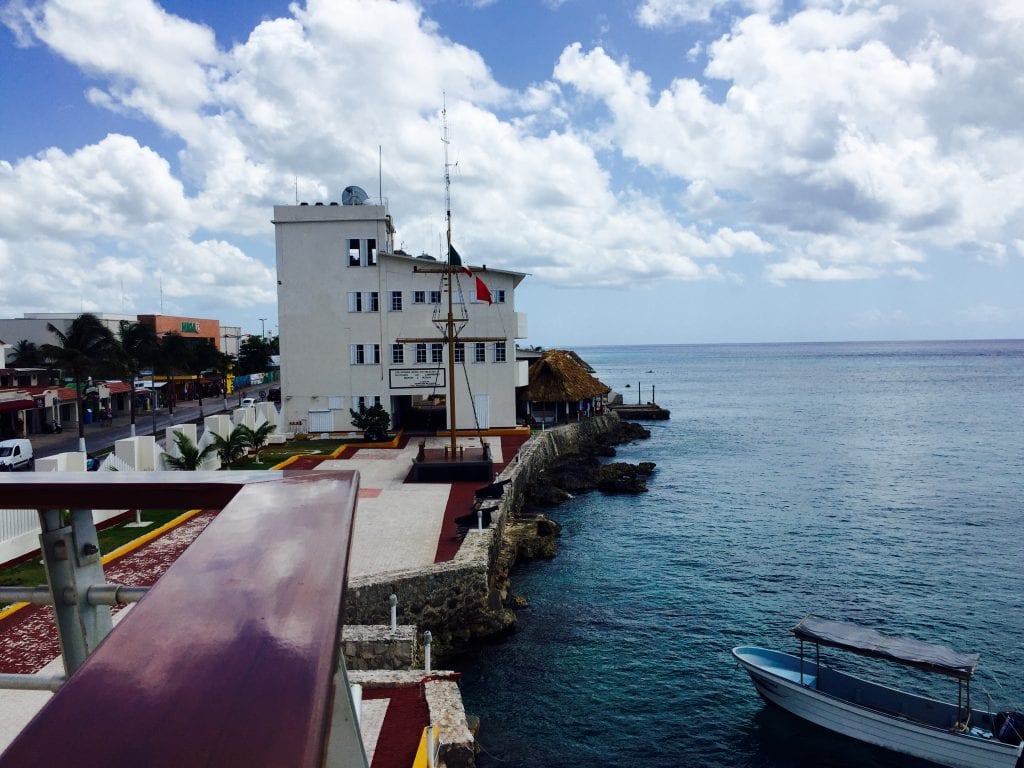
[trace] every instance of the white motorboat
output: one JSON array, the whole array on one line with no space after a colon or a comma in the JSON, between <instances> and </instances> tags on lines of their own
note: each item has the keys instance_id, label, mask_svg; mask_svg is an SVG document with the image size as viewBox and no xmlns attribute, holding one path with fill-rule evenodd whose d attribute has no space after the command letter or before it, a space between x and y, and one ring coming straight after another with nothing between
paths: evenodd
<instances>
[{"instance_id":1,"label":"white motorboat","mask_svg":"<svg viewBox=\"0 0 1024 768\"><path fill-rule=\"evenodd\" d=\"M858 625L807 615L792 631L800 642L799 656L757 647L742 646L732 649L733 655L750 676L758 693L764 700L817 725L864 742L955 768L1024 768L1024 714L1013 712L993 713L971 708L970 683L980 656L960 653L945 647L887 635ZM958 703L947 703L874 683L823 665L820 660L820 646L837 648L953 677L958 681ZM815 644L813 658L804 657L804 642Z\"/></svg>"}]
</instances>

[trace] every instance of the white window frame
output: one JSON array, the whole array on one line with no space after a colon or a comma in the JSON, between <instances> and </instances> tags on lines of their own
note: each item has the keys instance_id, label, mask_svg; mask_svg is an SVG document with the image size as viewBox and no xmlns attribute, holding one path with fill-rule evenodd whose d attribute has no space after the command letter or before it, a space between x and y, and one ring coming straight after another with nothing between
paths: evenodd
<instances>
[{"instance_id":1,"label":"white window frame","mask_svg":"<svg viewBox=\"0 0 1024 768\"><path fill-rule=\"evenodd\" d=\"M486 362L486 342L474 342L474 363L482 363Z\"/></svg>"},{"instance_id":2,"label":"white window frame","mask_svg":"<svg viewBox=\"0 0 1024 768\"><path fill-rule=\"evenodd\" d=\"M348 266L353 267L357 267L361 266L361 245L359 240L354 238L347 239Z\"/></svg>"},{"instance_id":3,"label":"white window frame","mask_svg":"<svg viewBox=\"0 0 1024 768\"><path fill-rule=\"evenodd\" d=\"M426 300L427 292L424 290L413 290L413 304L425 304Z\"/></svg>"},{"instance_id":4,"label":"white window frame","mask_svg":"<svg viewBox=\"0 0 1024 768\"><path fill-rule=\"evenodd\" d=\"M348 299L348 312L362 312L364 304L363 301L363 294L357 291L353 291L347 293Z\"/></svg>"},{"instance_id":5,"label":"white window frame","mask_svg":"<svg viewBox=\"0 0 1024 768\"><path fill-rule=\"evenodd\" d=\"M507 362L507 343L503 341L493 342L493 362L498 363L502 363Z\"/></svg>"},{"instance_id":6,"label":"white window frame","mask_svg":"<svg viewBox=\"0 0 1024 768\"><path fill-rule=\"evenodd\" d=\"M493 293L494 303L502 304L506 303L506 289L496 289Z\"/></svg>"},{"instance_id":7,"label":"white window frame","mask_svg":"<svg viewBox=\"0 0 1024 768\"><path fill-rule=\"evenodd\" d=\"M364 307L368 307L363 311L372 312L379 312L379 292L375 291L368 291L364 300Z\"/></svg>"},{"instance_id":8,"label":"white window frame","mask_svg":"<svg viewBox=\"0 0 1024 768\"><path fill-rule=\"evenodd\" d=\"M426 343L419 342L421 343L416 343L415 352L415 362L418 364L427 364L427 347Z\"/></svg>"},{"instance_id":9,"label":"white window frame","mask_svg":"<svg viewBox=\"0 0 1024 768\"><path fill-rule=\"evenodd\" d=\"M442 292L440 290L434 291L433 290L429 292L430 304L436 305L441 303Z\"/></svg>"},{"instance_id":10,"label":"white window frame","mask_svg":"<svg viewBox=\"0 0 1024 768\"><path fill-rule=\"evenodd\" d=\"M456 342L454 346L454 363L461 364L465 363L465 342Z\"/></svg>"},{"instance_id":11,"label":"white window frame","mask_svg":"<svg viewBox=\"0 0 1024 768\"><path fill-rule=\"evenodd\" d=\"M390 292L390 311L395 312L399 312L403 311L403 292L399 290L394 292L394 290Z\"/></svg>"},{"instance_id":12,"label":"white window frame","mask_svg":"<svg viewBox=\"0 0 1024 768\"><path fill-rule=\"evenodd\" d=\"M443 351L444 345L441 343L430 343L430 360L431 364L440 364L444 362L443 355Z\"/></svg>"},{"instance_id":13,"label":"white window frame","mask_svg":"<svg viewBox=\"0 0 1024 768\"><path fill-rule=\"evenodd\" d=\"M404 345L399 343L393 343L391 346L391 364L404 364Z\"/></svg>"}]
</instances>

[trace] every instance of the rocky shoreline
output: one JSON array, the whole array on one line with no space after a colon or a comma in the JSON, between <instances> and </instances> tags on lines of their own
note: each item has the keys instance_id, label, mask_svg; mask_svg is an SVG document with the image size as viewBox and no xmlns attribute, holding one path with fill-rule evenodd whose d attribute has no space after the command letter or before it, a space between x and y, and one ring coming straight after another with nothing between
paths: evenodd
<instances>
[{"instance_id":1,"label":"rocky shoreline","mask_svg":"<svg viewBox=\"0 0 1024 768\"><path fill-rule=\"evenodd\" d=\"M656 465L652 462L628 463L624 462L600 463L600 457L615 457L615 446L650 437L650 431L639 424L615 420L610 430L596 432L576 442L574 451L559 455L542 467L525 483L519 509L513 512L505 528L494 570L493 585L500 595L503 608L510 611L526 607L528 603L525 598L510 591L510 571L518 561L555 558L557 552L557 541L561 533L561 525L541 511L555 507L581 493L597 490L610 494L639 494L647 491L646 478L652 475ZM514 629L514 617L504 632Z\"/></svg>"}]
</instances>

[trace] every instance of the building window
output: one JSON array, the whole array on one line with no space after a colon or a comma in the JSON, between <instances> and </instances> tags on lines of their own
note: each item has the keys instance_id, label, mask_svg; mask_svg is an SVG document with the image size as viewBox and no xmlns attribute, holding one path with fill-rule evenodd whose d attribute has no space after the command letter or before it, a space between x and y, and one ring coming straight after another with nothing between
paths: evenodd
<instances>
[{"instance_id":1,"label":"building window","mask_svg":"<svg viewBox=\"0 0 1024 768\"><path fill-rule=\"evenodd\" d=\"M494 343L494 363L502 363L506 362L506 342L503 341Z\"/></svg>"},{"instance_id":2,"label":"building window","mask_svg":"<svg viewBox=\"0 0 1024 768\"><path fill-rule=\"evenodd\" d=\"M361 292L348 292L348 312L363 312L363 296Z\"/></svg>"},{"instance_id":3,"label":"building window","mask_svg":"<svg viewBox=\"0 0 1024 768\"><path fill-rule=\"evenodd\" d=\"M494 302L497 303L502 304L506 302L506 293L505 289L496 289L494 292Z\"/></svg>"},{"instance_id":4,"label":"building window","mask_svg":"<svg viewBox=\"0 0 1024 768\"><path fill-rule=\"evenodd\" d=\"M375 291L367 293L367 300L363 303L369 308L365 311L374 312L379 312L379 292Z\"/></svg>"},{"instance_id":5,"label":"building window","mask_svg":"<svg viewBox=\"0 0 1024 768\"><path fill-rule=\"evenodd\" d=\"M479 363L486 362L486 342L475 342L474 353L474 362Z\"/></svg>"},{"instance_id":6,"label":"building window","mask_svg":"<svg viewBox=\"0 0 1024 768\"><path fill-rule=\"evenodd\" d=\"M443 362L443 344L439 343L432 343L430 346L430 351L431 363L439 364Z\"/></svg>"},{"instance_id":7,"label":"building window","mask_svg":"<svg viewBox=\"0 0 1024 768\"><path fill-rule=\"evenodd\" d=\"M404 345L396 343L391 345L391 360L392 364L404 364Z\"/></svg>"},{"instance_id":8,"label":"building window","mask_svg":"<svg viewBox=\"0 0 1024 768\"><path fill-rule=\"evenodd\" d=\"M354 410L360 411L381 404L381 396L377 395L363 395L359 396L353 396L353 402Z\"/></svg>"},{"instance_id":9,"label":"building window","mask_svg":"<svg viewBox=\"0 0 1024 768\"><path fill-rule=\"evenodd\" d=\"M348 242L349 266L360 267L360 241L357 239L349 239Z\"/></svg>"},{"instance_id":10,"label":"building window","mask_svg":"<svg viewBox=\"0 0 1024 768\"><path fill-rule=\"evenodd\" d=\"M380 364L380 344L352 344L350 347L351 365Z\"/></svg>"},{"instance_id":11,"label":"building window","mask_svg":"<svg viewBox=\"0 0 1024 768\"><path fill-rule=\"evenodd\" d=\"M330 396L328 399L328 408L331 410L344 410L344 397L340 396Z\"/></svg>"},{"instance_id":12,"label":"building window","mask_svg":"<svg viewBox=\"0 0 1024 768\"><path fill-rule=\"evenodd\" d=\"M430 304L441 304L441 291L439 290L437 291L430 291Z\"/></svg>"},{"instance_id":13,"label":"building window","mask_svg":"<svg viewBox=\"0 0 1024 768\"><path fill-rule=\"evenodd\" d=\"M426 303L426 291L420 290L413 292L413 304L421 304Z\"/></svg>"},{"instance_id":14,"label":"building window","mask_svg":"<svg viewBox=\"0 0 1024 768\"><path fill-rule=\"evenodd\" d=\"M426 343L417 343L415 350L415 362L425 364L427 361L427 348Z\"/></svg>"},{"instance_id":15,"label":"building window","mask_svg":"<svg viewBox=\"0 0 1024 768\"><path fill-rule=\"evenodd\" d=\"M390 298L390 311L399 312L403 310L403 296L402 291L391 291Z\"/></svg>"},{"instance_id":16,"label":"building window","mask_svg":"<svg viewBox=\"0 0 1024 768\"><path fill-rule=\"evenodd\" d=\"M456 363L465 363L465 344L462 342L455 342L454 357Z\"/></svg>"},{"instance_id":17,"label":"building window","mask_svg":"<svg viewBox=\"0 0 1024 768\"><path fill-rule=\"evenodd\" d=\"M377 263L377 247L376 240L371 238L367 240L367 266L375 266Z\"/></svg>"}]
</instances>

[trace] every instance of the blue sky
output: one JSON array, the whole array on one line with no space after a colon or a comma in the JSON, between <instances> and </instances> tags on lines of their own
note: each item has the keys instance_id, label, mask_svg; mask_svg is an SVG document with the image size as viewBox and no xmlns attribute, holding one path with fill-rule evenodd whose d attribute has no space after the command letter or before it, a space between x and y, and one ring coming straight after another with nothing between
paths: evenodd
<instances>
[{"instance_id":1,"label":"blue sky","mask_svg":"<svg viewBox=\"0 0 1024 768\"><path fill-rule=\"evenodd\" d=\"M254 2L16 0L0 6L0 317L35 311L159 312L174 314L210 317L257 332L260 317L276 317L272 205L302 200L336 200L349 183L384 194L406 251L436 253L444 222L440 109L445 98L452 139L454 237L467 261L528 272L515 301L529 316L529 344L553 345L1022 337L1024 320L1024 6L1014 0L955 2L856 0L478 0Z\"/></svg>"}]
</instances>

